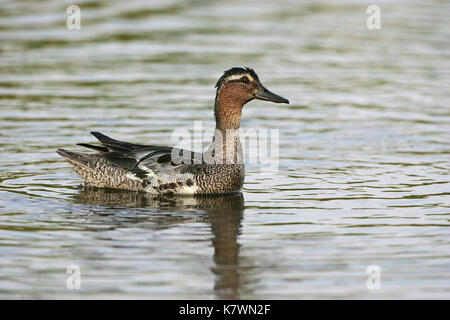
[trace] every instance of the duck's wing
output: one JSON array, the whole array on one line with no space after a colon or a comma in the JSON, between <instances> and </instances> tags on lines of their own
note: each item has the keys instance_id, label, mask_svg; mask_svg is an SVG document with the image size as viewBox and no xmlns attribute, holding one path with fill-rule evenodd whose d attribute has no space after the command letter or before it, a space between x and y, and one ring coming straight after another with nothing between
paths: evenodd
<instances>
[{"instance_id":1,"label":"duck's wing","mask_svg":"<svg viewBox=\"0 0 450 320\"><path fill-rule=\"evenodd\" d=\"M191 173L195 174L200 168L199 167L202 158L202 154L176 148L164 146L144 145L134 144L113 139L99 132L91 132L102 144L102 146L81 143L79 145L93 149L100 152L97 156L104 158L114 164L135 174L141 178L150 177L156 174L178 174Z\"/></svg>"}]
</instances>

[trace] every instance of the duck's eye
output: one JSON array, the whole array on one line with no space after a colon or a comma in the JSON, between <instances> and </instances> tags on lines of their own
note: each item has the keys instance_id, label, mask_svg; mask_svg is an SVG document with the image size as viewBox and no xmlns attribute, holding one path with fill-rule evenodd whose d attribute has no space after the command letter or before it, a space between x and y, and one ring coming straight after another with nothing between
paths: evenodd
<instances>
[{"instance_id":1,"label":"duck's eye","mask_svg":"<svg viewBox=\"0 0 450 320\"><path fill-rule=\"evenodd\" d=\"M241 78L240 81L241 82L248 84L251 82L249 81L248 77L245 76Z\"/></svg>"}]
</instances>

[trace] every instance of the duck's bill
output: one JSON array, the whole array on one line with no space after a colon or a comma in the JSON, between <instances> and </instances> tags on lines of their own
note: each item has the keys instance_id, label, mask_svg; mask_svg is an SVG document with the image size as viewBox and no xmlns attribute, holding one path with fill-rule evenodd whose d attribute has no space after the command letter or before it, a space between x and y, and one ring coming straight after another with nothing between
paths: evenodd
<instances>
[{"instance_id":1,"label":"duck's bill","mask_svg":"<svg viewBox=\"0 0 450 320\"><path fill-rule=\"evenodd\" d=\"M256 93L255 98L257 99L274 102L277 103L284 103L289 104L289 100L274 93L270 91L266 88L262 86L260 91Z\"/></svg>"}]
</instances>

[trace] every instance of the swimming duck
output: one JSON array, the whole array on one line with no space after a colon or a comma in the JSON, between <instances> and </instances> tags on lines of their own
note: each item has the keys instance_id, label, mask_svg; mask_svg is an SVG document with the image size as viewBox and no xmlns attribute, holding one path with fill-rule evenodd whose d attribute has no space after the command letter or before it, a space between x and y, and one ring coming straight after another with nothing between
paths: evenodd
<instances>
[{"instance_id":1,"label":"swimming duck","mask_svg":"<svg viewBox=\"0 0 450 320\"><path fill-rule=\"evenodd\" d=\"M76 173L83 178L86 185L98 187L116 188L148 192L159 195L166 194L221 194L238 192L243 186L245 171L241 145L238 136L243 106L254 98L279 103L290 103L287 99L273 93L264 87L253 69L234 67L224 72L216 84L216 94L214 112L216 123L216 128L212 142L204 153L197 153L166 146L144 145L134 144L113 139L99 132L90 132L101 142L102 146L83 143L77 144L97 151L97 153L78 153L58 148L56 152L72 164Z\"/></svg>"}]
</instances>

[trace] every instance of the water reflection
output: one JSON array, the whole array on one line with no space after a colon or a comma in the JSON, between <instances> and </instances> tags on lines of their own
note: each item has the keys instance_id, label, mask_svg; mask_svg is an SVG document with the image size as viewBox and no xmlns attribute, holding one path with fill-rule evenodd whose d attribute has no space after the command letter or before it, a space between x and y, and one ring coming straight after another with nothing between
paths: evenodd
<instances>
[{"instance_id":1,"label":"water reflection","mask_svg":"<svg viewBox=\"0 0 450 320\"><path fill-rule=\"evenodd\" d=\"M183 212L190 213L195 212L199 220L210 225L212 234L212 243L214 250L213 258L214 264L212 271L215 276L214 292L218 299L239 299L240 282L239 277L239 252L240 246L238 239L241 228L244 209L244 198L241 192L231 195L188 197L161 196L157 197L150 194L123 190L82 187L79 193L74 196L74 202L102 207L95 210L96 216L107 218L122 208L151 208L157 211L153 214L165 212ZM159 215L156 221L158 226L168 228L173 225L192 220L192 215L170 215ZM137 215L130 220L135 224L149 219L148 215ZM123 218L115 221L123 225ZM131 223L128 218L126 223Z\"/></svg>"}]
</instances>

